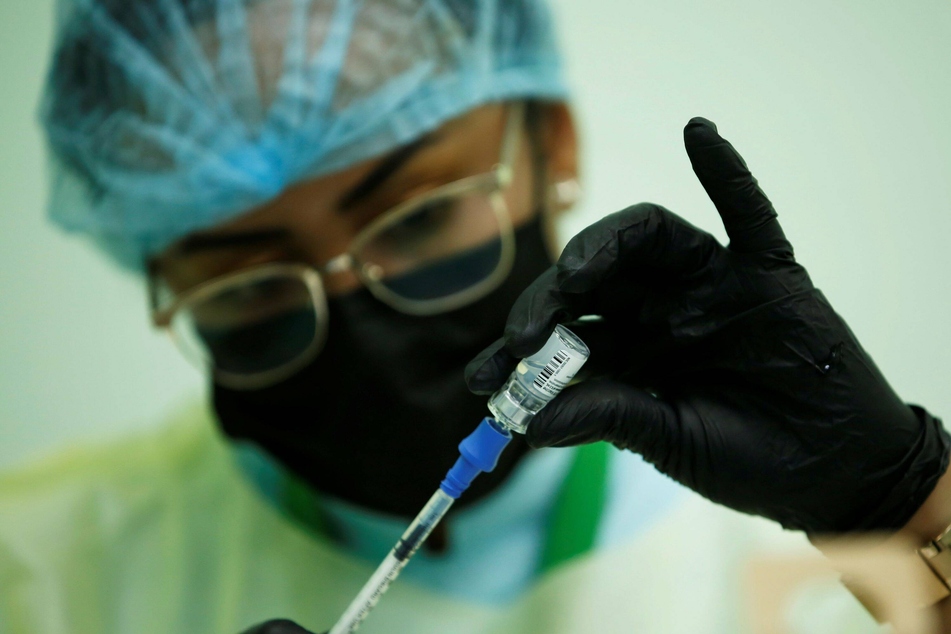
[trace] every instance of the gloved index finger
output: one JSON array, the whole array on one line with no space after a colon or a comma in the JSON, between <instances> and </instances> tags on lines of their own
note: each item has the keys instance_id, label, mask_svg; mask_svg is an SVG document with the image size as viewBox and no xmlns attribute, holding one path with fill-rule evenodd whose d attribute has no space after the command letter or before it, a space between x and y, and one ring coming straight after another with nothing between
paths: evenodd
<instances>
[{"instance_id":1,"label":"gloved index finger","mask_svg":"<svg viewBox=\"0 0 951 634\"><path fill-rule=\"evenodd\" d=\"M563 302L558 297L556 265L553 265L527 287L519 296L509 313L503 337L486 348L468 363L465 369L465 378L469 390L477 394L490 394L500 387L517 364L519 359L529 356L541 348L554 328L555 322L548 331L544 333L545 324L550 323L550 314L556 314Z\"/></svg>"},{"instance_id":2,"label":"gloved index finger","mask_svg":"<svg viewBox=\"0 0 951 634\"><path fill-rule=\"evenodd\" d=\"M573 322L584 316L599 314L604 293L635 293L640 282L656 284L659 275L668 280L690 275L703 267L721 246L711 235L696 228L671 212L657 205L642 203L608 216L589 226L569 241L557 263L547 270L522 292L510 311L503 338L487 348L468 364L465 374L470 391L482 394L491 393L501 385L520 359L531 356L545 344L557 324ZM611 286L615 276L625 277L626 288Z\"/></svg>"},{"instance_id":3,"label":"gloved index finger","mask_svg":"<svg viewBox=\"0 0 951 634\"><path fill-rule=\"evenodd\" d=\"M516 357L523 358L535 352L546 342L556 324L574 321L583 316L598 314L597 294L613 276L623 276L632 281L643 280L646 284L659 274L672 279L700 270L720 246L712 236L694 227L678 216L658 205L641 203L606 217L586 228L568 243L555 267L545 272L522 293L511 310L505 330L506 349Z\"/></svg>"},{"instance_id":4,"label":"gloved index finger","mask_svg":"<svg viewBox=\"0 0 951 634\"><path fill-rule=\"evenodd\" d=\"M785 236L772 203L761 189L741 156L729 142L721 137L714 123L701 117L694 117L684 129L685 147L695 173L717 209L730 239L730 249L738 252L749 253L760 253L768 251L786 252L792 258L792 248Z\"/></svg>"}]
</instances>

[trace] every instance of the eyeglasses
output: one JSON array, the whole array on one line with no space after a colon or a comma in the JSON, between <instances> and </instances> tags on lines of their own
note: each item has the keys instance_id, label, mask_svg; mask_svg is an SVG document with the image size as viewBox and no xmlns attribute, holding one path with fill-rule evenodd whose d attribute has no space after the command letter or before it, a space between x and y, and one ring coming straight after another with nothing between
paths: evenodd
<instances>
[{"instance_id":1,"label":"eyeglasses","mask_svg":"<svg viewBox=\"0 0 951 634\"><path fill-rule=\"evenodd\" d=\"M376 298L399 311L419 316L450 311L479 299L499 286L511 270L516 250L512 218L504 195L513 179L523 113L522 104L512 104L508 110L497 164L491 171L448 183L381 214L355 236L346 251L320 266L301 263L276 262L254 266L205 281L176 296L152 265L149 271L149 296L154 325L167 329L183 354L198 367L209 369L217 383L237 389L255 389L281 381L303 368L320 352L326 340L329 323L323 276L352 271Z\"/></svg>"}]
</instances>

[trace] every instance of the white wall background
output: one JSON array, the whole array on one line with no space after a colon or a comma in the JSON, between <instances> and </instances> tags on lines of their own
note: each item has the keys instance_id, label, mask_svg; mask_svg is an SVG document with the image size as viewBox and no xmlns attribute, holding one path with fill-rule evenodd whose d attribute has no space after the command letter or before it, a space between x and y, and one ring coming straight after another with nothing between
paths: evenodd
<instances>
[{"instance_id":1,"label":"white wall background","mask_svg":"<svg viewBox=\"0 0 951 634\"><path fill-rule=\"evenodd\" d=\"M692 115L712 118L745 157L779 211L787 233L816 282L846 318L902 396L951 418L951 330L946 326L951 309L951 255L947 250L951 230L951 4L945 0L838 0L702 1L556 0L583 135L587 199L565 226L566 238L601 215L642 200L659 202L724 238L718 217L693 175L682 146L682 127ZM0 307L0 467L13 465L62 445L90 441L156 424L177 403L202 392L202 380L148 324L143 290L138 280L118 273L89 246L52 228L44 219L44 162L34 113L49 49L53 0L0 1Z\"/></svg>"}]
</instances>

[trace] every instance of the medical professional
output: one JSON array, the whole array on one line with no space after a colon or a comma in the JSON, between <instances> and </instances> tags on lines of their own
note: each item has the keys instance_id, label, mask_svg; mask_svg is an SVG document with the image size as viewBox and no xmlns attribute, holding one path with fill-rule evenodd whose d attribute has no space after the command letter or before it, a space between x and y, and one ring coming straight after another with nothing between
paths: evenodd
<instances>
[{"instance_id":1,"label":"medical professional","mask_svg":"<svg viewBox=\"0 0 951 634\"><path fill-rule=\"evenodd\" d=\"M555 315L603 314L608 329L620 321L599 302L571 310L531 298L562 298L562 287L551 292L552 218L571 205L578 189L574 131L547 10L537 2L75 0L61 3L58 39L42 111L53 162L51 214L62 227L89 235L122 265L143 273L154 320L212 380L212 411L188 410L159 433L46 462L0 481L0 629L18 632L236 632L273 617L287 617L313 630L329 626L455 458L455 445L483 415L485 398L468 392L462 368L503 331L513 303L507 347L473 370L476 390L491 384L522 348L530 348ZM496 473L482 477L366 625L367 632L583 631L552 606L586 609L574 596L611 596L585 573L601 551L618 563L617 548L641 542L627 553L646 570L657 566L656 535L672 538L690 523L672 513L684 491L635 456L600 443L572 451L510 449ZM746 446L709 447L687 442L708 429L681 415L661 419L695 434L680 439L650 425L668 444L635 438L640 411L627 406L587 420L569 408L591 389L580 386L529 439L540 445L598 438L640 451L664 471L714 500L807 530L865 528L858 512L867 510L875 525L897 527L933 487L948 444L937 423L918 410L895 418L890 454L869 440L853 454L840 452L843 436L822 436L802 454L804 500L780 513L784 492L768 485L787 453L766 452L740 464L740 482L758 478L753 492L716 479L720 464L698 462L697 456L739 457ZM646 315L643 325L660 353L696 354L663 319L689 324L674 308L708 309L714 325L686 331L703 337L759 304L772 305L805 276L793 263L790 282L768 257L767 293L749 284L749 304L718 304L715 298L743 296L717 284L737 269L762 282L755 261L743 270L702 236L683 230L700 245L673 243L670 252L703 253L688 287L676 286L683 270L646 259L644 269L674 289L645 304L641 288L615 294L627 315ZM724 602L722 588L696 585L693 614L676 613L656 601L688 586L660 583L625 606L648 631L701 631ZM679 403L669 390L678 355L668 354L669 366L596 400L600 404ZM868 453L882 457L865 471L844 470L858 481L825 500L820 465ZM591 237L644 224L640 208L608 219L574 242L559 266L592 260ZM635 369L601 365L595 387L615 387ZM598 325L590 331L627 350L628 338ZM585 296L626 278L595 274ZM870 509L888 483L902 500ZM303 631L290 621L270 621L256 631ZM841 364L833 344L822 358L832 378ZM705 579L730 569L732 563L714 557ZM756 419L763 403L729 400ZM618 260L596 262L610 272L629 260L607 244ZM823 511L856 499L846 519ZM735 617L718 616L716 629L735 632ZM691 542L725 552L713 534ZM843 418L862 428L861 410L848 409ZM756 359L764 353L710 341ZM701 421L719 420L687 401ZM662 399L646 401L641 384ZM593 419L613 421L608 434Z\"/></svg>"}]
</instances>

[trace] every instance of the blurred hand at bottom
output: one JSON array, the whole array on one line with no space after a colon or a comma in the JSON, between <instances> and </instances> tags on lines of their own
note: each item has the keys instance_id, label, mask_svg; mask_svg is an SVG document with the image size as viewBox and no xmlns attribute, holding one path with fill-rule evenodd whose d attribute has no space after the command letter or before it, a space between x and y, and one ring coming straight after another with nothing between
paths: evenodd
<instances>
[{"instance_id":1,"label":"blurred hand at bottom","mask_svg":"<svg viewBox=\"0 0 951 634\"><path fill-rule=\"evenodd\" d=\"M255 626L243 632L242 634L315 634L287 619L274 619Z\"/></svg>"}]
</instances>

